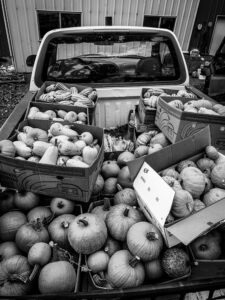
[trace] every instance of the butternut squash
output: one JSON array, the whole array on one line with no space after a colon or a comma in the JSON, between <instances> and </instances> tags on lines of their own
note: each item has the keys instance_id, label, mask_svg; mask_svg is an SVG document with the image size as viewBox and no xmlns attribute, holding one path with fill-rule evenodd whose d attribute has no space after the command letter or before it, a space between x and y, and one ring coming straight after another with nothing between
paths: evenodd
<instances>
[{"instance_id":1,"label":"butternut squash","mask_svg":"<svg viewBox=\"0 0 225 300\"><path fill-rule=\"evenodd\" d=\"M58 117L62 119L64 119L64 118L67 113L66 111L62 110L58 110L57 113Z\"/></svg>"},{"instance_id":2,"label":"butternut squash","mask_svg":"<svg viewBox=\"0 0 225 300\"><path fill-rule=\"evenodd\" d=\"M55 145L51 145L45 152L41 159L40 159L39 163L45 164L56 165L58 157L58 147Z\"/></svg>"},{"instance_id":3,"label":"butternut squash","mask_svg":"<svg viewBox=\"0 0 225 300\"><path fill-rule=\"evenodd\" d=\"M58 145L59 153L62 155L70 155L68 156L80 155L81 153L80 148L76 145L77 144L70 141L65 141L58 144L60 145Z\"/></svg>"},{"instance_id":4,"label":"butternut squash","mask_svg":"<svg viewBox=\"0 0 225 300\"><path fill-rule=\"evenodd\" d=\"M17 155L22 157L27 158L31 156L32 154L32 149L25 144L24 142L20 141L14 141L13 143L15 147Z\"/></svg>"},{"instance_id":5,"label":"butternut squash","mask_svg":"<svg viewBox=\"0 0 225 300\"><path fill-rule=\"evenodd\" d=\"M35 142L36 140L41 141L48 142L48 135L46 131L42 129L38 128L31 128L33 129L29 129L28 134L27 132L28 138L33 138Z\"/></svg>"},{"instance_id":6,"label":"butternut squash","mask_svg":"<svg viewBox=\"0 0 225 300\"><path fill-rule=\"evenodd\" d=\"M12 141L10 140L3 140L1 141L0 142L0 151L1 155L7 156L10 157L14 157L16 153L16 149Z\"/></svg>"},{"instance_id":7,"label":"butternut squash","mask_svg":"<svg viewBox=\"0 0 225 300\"><path fill-rule=\"evenodd\" d=\"M36 112L36 113L29 116L29 119L45 120L49 120L50 119L49 115L40 111Z\"/></svg>"},{"instance_id":8,"label":"butternut squash","mask_svg":"<svg viewBox=\"0 0 225 300\"><path fill-rule=\"evenodd\" d=\"M69 159L68 161L67 159L66 166L69 167L84 168L89 168L89 165L84 162L80 160L74 159Z\"/></svg>"},{"instance_id":9,"label":"butternut squash","mask_svg":"<svg viewBox=\"0 0 225 300\"><path fill-rule=\"evenodd\" d=\"M65 135L71 138L77 138L78 140L78 133L76 131L69 128L60 123L56 122L58 123L53 123L50 128L49 131L49 132L52 136Z\"/></svg>"},{"instance_id":10,"label":"butternut squash","mask_svg":"<svg viewBox=\"0 0 225 300\"><path fill-rule=\"evenodd\" d=\"M51 143L40 141L35 141L33 144L32 152L34 155L42 157L47 149L52 145Z\"/></svg>"},{"instance_id":11,"label":"butternut squash","mask_svg":"<svg viewBox=\"0 0 225 300\"><path fill-rule=\"evenodd\" d=\"M64 116L64 120L69 122L71 123L76 122L78 118L77 113L73 111L71 111L67 112L68 113Z\"/></svg>"}]
</instances>

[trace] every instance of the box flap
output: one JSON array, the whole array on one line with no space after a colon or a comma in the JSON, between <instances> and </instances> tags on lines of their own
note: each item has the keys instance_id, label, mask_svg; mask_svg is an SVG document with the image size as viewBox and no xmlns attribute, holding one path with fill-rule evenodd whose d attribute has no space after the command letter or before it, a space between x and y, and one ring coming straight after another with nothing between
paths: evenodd
<instances>
[{"instance_id":1,"label":"box flap","mask_svg":"<svg viewBox=\"0 0 225 300\"><path fill-rule=\"evenodd\" d=\"M157 222L163 226L171 208L175 192L162 178L158 173L151 168L146 162L144 162L133 184L135 190L137 194L141 199L149 213L151 215L157 220Z\"/></svg>"},{"instance_id":2,"label":"box flap","mask_svg":"<svg viewBox=\"0 0 225 300\"><path fill-rule=\"evenodd\" d=\"M174 224L167 227L167 230L177 238L184 244L187 245L193 241L197 237L211 230L221 221L225 219L225 198L213 204L182 220Z\"/></svg>"},{"instance_id":3,"label":"box flap","mask_svg":"<svg viewBox=\"0 0 225 300\"><path fill-rule=\"evenodd\" d=\"M148 163L155 171L159 172L169 167L174 164L176 164L181 161L194 155L204 150L206 146L211 144L210 131L210 127L206 125L206 127L189 137L181 141L166 147L161 150L154 153L150 155L147 155L135 160L127 162L128 167L130 172L131 180L133 181L137 175L143 162L144 161Z\"/></svg>"}]
</instances>

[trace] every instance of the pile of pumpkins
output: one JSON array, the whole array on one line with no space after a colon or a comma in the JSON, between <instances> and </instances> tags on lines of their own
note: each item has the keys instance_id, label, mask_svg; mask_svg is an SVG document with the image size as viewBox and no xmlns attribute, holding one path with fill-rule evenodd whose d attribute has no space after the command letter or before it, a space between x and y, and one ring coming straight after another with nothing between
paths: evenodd
<instances>
[{"instance_id":1,"label":"pile of pumpkins","mask_svg":"<svg viewBox=\"0 0 225 300\"><path fill-rule=\"evenodd\" d=\"M80 206L69 200L62 198L54 198L44 199L44 197L34 193L9 189L5 189L0 194L0 278L1 282L0 289L0 296L20 296L37 293L45 294L54 293L65 293L74 292L77 287L78 273L80 261L80 255L76 253L70 245L67 236L69 226L82 211Z\"/></svg>"},{"instance_id":2,"label":"pile of pumpkins","mask_svg":"<svg viewBox=\"0 0 225 300\"><path fill-rule=\"evenodd\" d=\"M70 123L87 124L88 122L88 118L87 113L83 112L76 113L78 112L74 111L66 111L62 109L58 109L56 110L50 109L42 111L37 107L35 106L31 106L33 107L30 107L27 115L27 119L30 120L34 119L37 120L50 120L56 122L63 122L65 121Z\"/></svg>"},{"instance_id":3,"label":"pile of pumpkins","mask_svg":"<svg viewBox=\"0 0 225 300\"><path fill-rule=\"evenodd\" d=\"M64 125L58 122L54 122L50 127L48 131L40 128L36 128L29 126L24 126L21 131L17 131L16 137L17 139L13 141L9 140L4 140L0 141L0 153L5 156L14 157L15 159L26 160L30 162L61 166L72 167L89 168L97 158L100 148L99 141L94 137L92 133L88 131L84 131L80 134L69 125Z\"/></svg>"},{"instance_id":4,"label":"pile of pumpkins","mask_svg":"<svg viewBox=\"0 0 225 300\"><path fill-rule=\"evenodd\" d=\"M78 252L86 255L86 266L90 273L92 280L97 287L109 289L114 288L128 288L137 287L144 284L160 282L189 275L191 268L189 255L182 247L178 246L169 249L165 247L162 236L158 228L153 224L147 221L143 213L138 207L136 195L132 188L124 188L117 192L112 199L105 198L101 201L92 203L89 208L89 212L78 216L76 226L71 234L74 249ZM82 246L79 244L82 239ZM82 234L83 240L79 234Z\"/></svg>"}]
</instances>

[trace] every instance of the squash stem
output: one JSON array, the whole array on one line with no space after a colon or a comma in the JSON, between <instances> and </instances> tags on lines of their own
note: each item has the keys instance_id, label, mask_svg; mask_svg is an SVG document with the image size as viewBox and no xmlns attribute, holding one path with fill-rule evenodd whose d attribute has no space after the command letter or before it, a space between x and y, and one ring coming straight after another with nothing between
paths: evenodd
<instances>
[{"instance_id":1,"label":"squash stem","mask_svg":"<svg viewBox=\"0 0 225 300\"><path fill-rule=\"evenodd\" d=\"M159 238L158 234L154 232L149 232L146 234L146 238L150 241L158 240Z\"/></svg>"},{"instance_id":2,"label":"squash stem","mask_svg":"<svg viewBox=\"0 0 225 300\"><path fill-rule=\"evenodd\" d=\"M76 222L78 222L78 224L80 224L86 227L87 226L89 225L88 221L84 219L80 219Z\"/></svg>"},{"instance_id":3,"label":"squash stem","mask_svg":"<svg viewBox=\"0 0 225 300\"><path fill-rule=\"evenodd\" d=\"M33 281L40 269L40 265L39 264L35 264L33 269L29 277L29 281Z\"/></svg>"},{"instance_id":4,"label":"squash stem","mask_svg":"<svg viewBox=\"0 0 225 300\"><path fill-rule=\"evenodd\" d=\"M132 257L129 261L129 265L133 268L135 268L136 265L140 262L140 258L137 256Z\"/></svg>"},{"instance_id":5,"label":"squash stem","mask_svg":"<svg viewBox=\"0 0 225 300\"><path fill-rule=\"evenodd\" d=\"M110 200L109 198L104 198L103 210L105 211L109 211L110 207L111 207Z\"/></svg>"},{"instance_id":6,"label":"squash stem","mask_svg":"<svg viewBox=\"0 0 225 300\"><path fill-rule=\"evenodd\" d=\"M116 186L118 190L118 191L122 191L123 189L121 185L117 183Z\"/></svg>"},{"instance_id":7,"label":"squash stem","mask_svg":"<svg viewBox=\"0 0 225 300\"><path fill-rule=\"evenodd\" d=\"M124 216L127 217L128 217L129 212L129 208L127 206L126 209L124 211Z\"/></svg>"},{"instance_id":8,"label":"squash stem","mask_svg":"<svg viewBox=\"0 0 225 300\"><path fill-rule=\"evenodd\" d=\"M69 223L65 221L64 221L60 224L63 226L61 227L65 229L69 227Z\"/></svg>"}]
</instances>

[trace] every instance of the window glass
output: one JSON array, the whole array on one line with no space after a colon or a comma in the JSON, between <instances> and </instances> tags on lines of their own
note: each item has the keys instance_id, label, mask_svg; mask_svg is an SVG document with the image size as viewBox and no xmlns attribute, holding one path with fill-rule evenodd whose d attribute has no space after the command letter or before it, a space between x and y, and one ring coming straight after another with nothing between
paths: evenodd
<instances>
[{"instance_id":1,"label":"window glass","mask_svg":"<svg viewBox=\"0 0 225 300\"><path fill-rule=\"evenodd\" d=\"M179 65L177 59L176 52L170 39L157 33L129 33L117 32L113 33L105 32L100 33L87 33L67 34L63 37L52 39L47 52L49 54L46 58L45 64L47 71L47 77L43 80L50 80L75 83L103 83L107 84L133 82L139 83L144 82L171 81L179 79L180 73Z\"/></svg>"},{"instance_id":2,"label":"window glass","mask_svg":"<svg viewBox=\"0 0 225 300\"><path fill-rule=\"evenodd\" d=\"M111 26L112 24L112 17L111 16L107 16L106 18L105 16L105 25L107 26Z\"/></svg>"},{"instance_id":3,"label":"window glass","mask_svg":"<svg viewBox=\"0 0 225 300\"><path fill-rule=\"evenodd\" d=\"M159 25L159 23L160 17L154 16L144 16L144 21L143 26L148 27L158 27Z\"/></svg>"},{"instance_id":4,"label":"window glass","mask_svg":"<svg viewBox=\"0 0 225 300\"><path fill-rule=\"evenodd\" d=\"M60 27L59 18L59 13L55 12L38 12L38 18L39 30L40 38L41 38L49 31L53 29L56 29Z\"/></svg>"},{"instance_id":5,"label":"window glass","mask_svg":"<svg viewBox=\"0 0 225 300\"><path fill-rule=\"evenodd\" d=\"M81 14L79 13L80 14L72 13L61 13L61 26L62 28L69 27L76 27L81 26Z\"/></svg>"},{"instance_id":6,"label":"window glass","mask_svg":"<svg viewBox=\"0 0 225 300\"><path fill-rule=\"evenodd\" d=\"M174 30L175 20L175 18L173 17L161 17L160 28L164 28L168 29L172 31Z\"/></svg>"}]
</instances>

